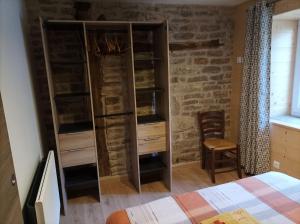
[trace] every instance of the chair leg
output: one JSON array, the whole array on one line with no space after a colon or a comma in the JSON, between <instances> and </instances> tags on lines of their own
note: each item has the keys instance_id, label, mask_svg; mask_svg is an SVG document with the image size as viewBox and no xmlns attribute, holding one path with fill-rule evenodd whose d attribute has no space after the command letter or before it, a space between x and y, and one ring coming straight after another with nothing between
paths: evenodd
<instances>
[{"instance_id":1,"label":"chair leg","mask_svg":"<svg viewBox=\"0 0 300 224\"><path fill-rule=\"evenodd\" d=\"M210 166L211 179L212 183L215 183L215 150L211 150Z\"/></svg>"},{"instance_id":2,"label":"chair leg","mask_svg":"<svg viewBox=\"0 0 300 224\"><path fill-rule=\"evenodd\" d=\"M211 156L209 152L211 150L205 149L205 155L206 159L205 164L205 169L209 171L210 169L210 162Z\"/></svg>"},{"instance_id":3,"label":"chair leg","mask_svg":"<svg viewBox=\"0 0 300 224\"><path fill-rule=\"evenodd\" d=\"M206 167L206 163L207 159L206 154L206 147L205 149L204 145L202 145L202 162L201 166L202 164L202 169L205 169Z\"/></svg>"},{"instance_id":4,"label":"chair leg","mask_svg":"<svg viewBox=\"0 0 300 224\"><path fill-rule=\"evenodd\" d=\"M237 149L237 153L236 157L237 155L236 161L237 165L236 163L238 176L240 178L242 178L241 165L240 152L240 148L238 144Z\"/></svg>"},{"instance_id":5,"label":"chair leg","mask_svg":"<svg viewBox=\"0 0 300 224\"><path fill-rule=\"evenodd\" d=\"M223 160L225 156L224 157L224 152L220 152L219 155L219 157L217 159ZM221 163L219 164L218 164L217 168L222 168L225 166L223 165L225 164Z\"/></svg>"}]
</instances>

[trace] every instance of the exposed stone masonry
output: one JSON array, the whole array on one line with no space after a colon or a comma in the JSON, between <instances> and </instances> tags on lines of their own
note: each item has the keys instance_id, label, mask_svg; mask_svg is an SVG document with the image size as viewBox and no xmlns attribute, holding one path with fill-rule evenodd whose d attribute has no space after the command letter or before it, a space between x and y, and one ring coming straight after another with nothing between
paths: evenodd
<instances>
[{"instance_id":1,"label":"exposed stone masonry","mask_svg":"<svg viewBox=\"0 0 300 224\"><path fill-rule=\"evenodd\" d=\"M169 42L193 42L219 39L224 45L220 47L196 50L186 50L170 52L171 107L172 119L172 129L173 163L177 163L200 160L199 148L199 129L197 119L197 112L202 111L224 109L226 113L226 125L227 135L229 135L230 116L231 72L232 37L233 25L231 15L233 9L225 7L215 7L172 5L108 3L102 2L92 2L91 20L96 20L100 15L104 15L107 20L133 20L137 21L152 20L169 20ZM51 115L41 40L38 16L42 16L51 19L74 19L73 0L26 0L28 9L30 32L30 38L35 71L40 101L45 125L46 141L53 144L53 133L46 128L46 124L51 124ZM118 144L112 146L113 152L111 157L112 175L125 174L128 161L125 155L126 149L122 146L126 140L123 128L116 128L107 132L113 137ZM111 108L122 100L117 97L106 99ZM139 75L135 79L151 83L151 75Z\"/></svg>"}]
</instances>

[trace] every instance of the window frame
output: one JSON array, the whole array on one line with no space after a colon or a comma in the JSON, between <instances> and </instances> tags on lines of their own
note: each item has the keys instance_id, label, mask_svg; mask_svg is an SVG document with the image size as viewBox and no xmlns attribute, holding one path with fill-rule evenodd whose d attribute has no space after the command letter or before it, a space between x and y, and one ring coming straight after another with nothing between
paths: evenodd
<instances>
[{"instance_id":1,"label":"window frame","mask_svg":"<svg viewBox=\"0 0 300 224\"><path fill-rule=\"evenodd\" d=\"M298 23L297 42L295 59L294 72L293 87L292 98L291 115L296 117L300 117L300 21L299 19Z\"/></svg>"}]
</instances>

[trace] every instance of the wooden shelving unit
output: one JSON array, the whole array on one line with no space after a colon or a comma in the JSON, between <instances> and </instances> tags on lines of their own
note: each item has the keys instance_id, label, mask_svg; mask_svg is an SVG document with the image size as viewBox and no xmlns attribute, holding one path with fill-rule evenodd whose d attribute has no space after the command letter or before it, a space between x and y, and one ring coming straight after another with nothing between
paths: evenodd
<instances>
[{"instance_id":1,"label":"wooden shelving unit","mask_svg":"<svg viewBox=\"0 0 300 224\"><path fill-rule=\"evenodd\" d=\"M146 86L135 88L137 111L139 111L139 107L150 109L148 111L143 108L142 113L137 112L137 130L139 166L139 176L141 184L156 181L163 181L167 187L171 190L171 156L170 133L170 117L169 94L169 75L168 42L168 30L167 23L161 24L133 24L133 48L135 72L142 70L146 71L153 76L153 81ZM141 40L139 36L145 37ZM136 79L136 86L139 86Z\"/></svg>"},{"instance_id":2,"label":"wooden shelving unit","mask_svg":"<svg viewBox=\"0 0 300 224\"><path fill-rule=\"evenodd\" d=\"M91 191L85 189L96 188L100 199L101 193L99 181L101 175L106 175L107 171L103 170L109 161L104 149L106 144L104 130L114 126L106 124L106 119L121 117L128 119L130 165L129 176L137 190L141 192L141 184L153 181L162 181L167 188L171 190L172 177L171 154L171 147L169 89L169 76L168 27L167 22L78 21L41 20L42 35L54 129L57 150L56 155L58 163L60 180L60 190L62 201L62 207L65 212L67 208L66 199L77 190L82 193ZM101 68L101 55L121 56L125 63L119 65L120 70L126 69L126 91L123 95L127 106L118 112L110 112L103 109L105 102L102 92L104 82L99 79L99 70L104 73L105 69ZM78 49L71 48L71 53L55 52L55 45L64 44L63 40L55 40L66 31L68 38L75 38L78 42ZM142 85L136 78L140 70L152 76L153 82L148 85ZM104 39L111 35L119 41L119 48L112 50L106 47ZM76 78L67 72L65 68L73 68L75 65L77 69L71 69ZM136 37L141 34L149 37L144 41ZM67 83L67 76L71 77L71 82ZM79 112L79 115L73 116L69 114ZM81 79L81 83L71 83ZM93 45L97 40L98 48ZM57 49L64 49L63 45ZM70 109L73 105L76 109Z\"/></svg>"},{"instance_id":3,"label":"wooden shelving unit","mask_svg":"<svg viewBox=\"0 0 300 224\"><path fill-rule=\"evenodd\" d=\"M73 190L79 187L82 192L90 192L85 189L95 188L100 198L100 190L98 170L97 151L97 147L95 139L95 130L92 119L92 110L89 77L87 66L87 59L85 51L85 44L82 38L84 35L84 28L83 24L74 24L70 26L66 23L61 22L54 25L50 22L41 21L42 35L50 98L56 144L56 155L59 169L60 185L60 192L63 212L66 213L67 209L67 196L73 195ZM78 46L69 53L67 46L65 49L63 44L71 40ZM68 109L73 106L76 100L76 108L81 108L78 112L81 116L74 116L75 111ZM70 70L68 74L63 74L66 69L76 65L76 72ZM76 90L74 90L74 82L66 80L66 75L73 77L69 80L76 80ZM61 91L63 86L68 91Z\"/></svg>"}]
</instances>

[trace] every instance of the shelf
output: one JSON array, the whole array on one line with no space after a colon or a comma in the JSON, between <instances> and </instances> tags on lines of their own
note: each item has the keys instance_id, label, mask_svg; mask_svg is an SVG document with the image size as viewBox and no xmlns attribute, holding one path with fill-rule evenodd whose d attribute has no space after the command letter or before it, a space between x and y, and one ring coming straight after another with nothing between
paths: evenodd
<instances>
[{"instance_id":1,"label":"shelf","mask_svg":"<svg viewBox=\"0 0 300 224\"><path fill-rule=\"evenodd\" d=\"M97 194L98 190L98 179L97 168L96 164L89 164L91 165L86 165L67 168L64 168L65 180L65 187L67 192L68 198L82 196L82 195L93 194Z\"/></svg>"},{"instance_id":2,"label":"shelf","mask_svg":"<svg viewBox=\"0 0 300 224\"><path fill-rule=\"evenodd\" d=\"M140 158L139 162L140 164L140 174L146 174L163 170L165 168L166 168L165 164L162 162L159 156L152 156L150 157Z\"/></svg>"},{"instance_id":3,"label":"shelf","mask_svg":"<svg viewBox=\"0 0 300 224\"><path fill-rule=\"evenodd\" d=\"M140 124L153 123L158 122L165 121L165 119L163 119L160 115L156 114L152 115L140 116L137 116L137 123Z\"/></svg>"},{"instance_id":4,"label":"shelf","mask_svg":"<svg viewBox=\"0 0 300 224\"><path fill-rule=\"evenodd\" d=\"M142 93L157 92L161 92L164 90L161 88L156 87L153 87L149 88L138 88L136 89L136 93Z\"/></svg>"},{"instance_id":5,"label":"shelf","mask_svg":"<svg viewBox=\"0 0 300 224\"><path fill-rule=\"evenodd\" d=\"M59 128L59 134L73 133L78 132L91 130L93 129L93 125L91 121L87 121L89 122L81 122L75 123L61 124Z\"/></svg>"},{"instance_id":6,"label":"shelf","mask_svg":"<svg viewBox=\"0 0 300 224\"><path fill-rule=\"evenodd\" d=\"M68 93L56 94L54 98L56 99L54 100L65 98L79 97L90 96L90 92L76 92L72 93Z\"/></svg>"},{"instance_id":7,"label":"shelf","mask_svg":"<svg viewBox=\"0 0 300 224\"><path fill-rule=\"evenodd\" d=\"M134 61L159 61L162 59L158 58L135 58Z\"/></svg>"},{"instance_id":8,"label":"shelf","mask_svg":"<svg viewBox=\"0 0 300 224\"><path fill-rule=\"evenodd\" d=\"M160 27L163 23L153 23L141 22L137 22L139 23L135 23L131 26L133 27L133 32L138 31L154 31Z\"/></svg>"},{"instance_id":9,"label":"shelf","mask_svg":"<svg viewBox=\"0 0 300 224\"><path fill-rule=\"evenodd\" d=\"M156 181L161 181L163 176L164 170L166 167L166 166L161 160L160 156L156 155L157 156L150 155L146 155L148 156L140 156L139 160L140 170L140 180L141 184L144 184Z\"/></svg>"},{"instance_id":10,"label":"shelf","mask_svg":"<svg viewBox=\"0 0 300 224\"><path fill-rule=\"evenodd\" d=\"M134 113L132 112L124 112L122 113L116 113L110 114L100 115L96 115L95 118L104 118L109 117L122 116L126 116L131 115Z\"/></svg>"},{"instance_id":11,"label":"shelf","mask_svg":"<svg viewBox=\"0 0 300 224\"><path fill-rule=\"evenodd\" d=\"M103 129L101 130L106 129L117 127L123 126L128 124L124 122L121 123L117 123L103 126L95 126L95 129L99 129L97 130Z\"/></svg>"},{"instance_id":12,"label":"shelf","mask_svg":"<svg viewBox=\"0 0 300 224\"><path fill-rule=\"evenodd\" d=\"M82 64L86 63L86 60L67 60L63 61L64 60L60 61L50 61L50 64L58 64L67 65Z\"/></svg>"},{"instance_id":13,"label":"shelf","mask_svg":"<svg viewBox=\"0 0 300 224\"><path fill-rule=\"evenodd\" d=\"M57 31L79 31L83 32L83 24L81 23L62 22L51 22L45 21L43 25L46 30Z\"/></svg>"},{"instance_id":14,"label":"shelf","mask_svg":"<svg viewBox=\"0 0 300 224\"><path fill-rule=\"evenodd\" d=\"M98 180L97 173L97 167L94 165L82 165L84 166L79 166L67 168L64 168L65 178L65 187L68 188L75 187L79 187L83 185L92 184L96 183L96 185Z\"/></svg>"},{"instance_id":15,"label":"shelf","mask_svg":"<svg viewBox=\"0 0 300 224\"><path fill-rule=\"evenodd\" d=\"M124 27L115 27L115 29L112 29L112 27L107 27L107 29L102 25L97 27L97 25L93 27L94 26L88 25L87 31L90 32L96 32L108 34L128 34L128 31L126 27L124 30Z\"/></svg>"},{"instance_id":16,"label":"shelf","mask_svg":"<svg viewBox=\"0 0 300 224\"><path fill-rule=\"evenodd\" d=\"M154 43L142 42L134 42L133 44L133 48L134 54L141 53L153 52L154 47L153 44Z\"/></svg>"}]
</instances>

